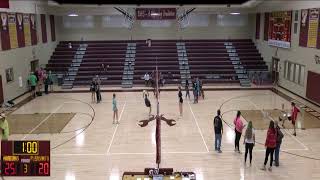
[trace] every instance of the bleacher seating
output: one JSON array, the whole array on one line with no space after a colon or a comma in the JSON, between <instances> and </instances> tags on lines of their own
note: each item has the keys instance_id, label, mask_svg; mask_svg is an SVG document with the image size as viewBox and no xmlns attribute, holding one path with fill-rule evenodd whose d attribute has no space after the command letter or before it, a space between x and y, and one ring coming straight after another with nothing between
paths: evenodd
<instances>
[{"instance_id":1,"label":"bleacher seating","mask_svg":"<svg viewBox=\"0 0 320 180\"><path fill-rule=\"evenodd\" d=\"M230 59L228 50L226 48L225 42L231 42L244 69L250 71L266 71L267 67L260 54L251 40L243 40L152 40L152 46L148 47L144 40L130 41L73 41L71 50L68 46L69 41L64 41L60 42L48 63L47 69L57 73L63 74L67 72L77 51L80 43L84 43L88 44L87 48L74 82L75 86L89 85L92 79L95 75L99 75L102 79L102 85L121 85L124 67L126 53L127 43L136 43L136 52L134 65L133 85L140 85L144 84L143 76L146 72L151 73L157 65L160 72L162 72L167 84L180 84L180 73L177 49L176 42L185 42L191 77L199 77L205 84L228 83L240 83L233 65ZM102 65L109 66L106 71L103 70Z\"/></svg>"},{"instance_id":2,"label":"bleacher seating","mask_svg":"<svg viewBox=\"0 0 320 180\"><path fill-rule=\"evenodd\" d=\"M145 41L136 41L137 45L135 62L134 69L134 84L144 84L143 76L147 71L150 75L156 68L156 65L158 65L158 69L162 74L167 84L176 84L180 83L180 74L176 44L176 40L152 40L152 46L148 47Z\"/></svg>"},{"instance_id":3,"label":"bleacher seating","mask_svg":"<svg viewBox=\"0 0 320 180\"><path fill-rule=\"evenodd\" d=\"M238 80L237 75L224 42L231 42L235 48L241 63L245 69L251 69L249 70L258 69L268 69L261 57L259 53L251 40L186 40L185 43L189 61L190 71L191 77L198 77L203 80L204 84L219 83L239 83L239 78Z\"/></svg>"}]
</instances>

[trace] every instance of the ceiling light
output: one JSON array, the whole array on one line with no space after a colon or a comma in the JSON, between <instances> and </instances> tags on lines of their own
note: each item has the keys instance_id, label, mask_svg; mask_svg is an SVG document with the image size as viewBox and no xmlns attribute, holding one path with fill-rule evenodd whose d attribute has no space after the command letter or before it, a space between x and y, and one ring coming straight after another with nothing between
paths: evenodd
<instances>
[{"instance_id":1,"label":"ceiling light","mask_svg":"<svg viewBox=\"0 0 320 180\"><path fill-rule=\"evenodd\" d=\"M237 12L233 12L229 14L233 15L239 15L241 13Z\"/></svg>"},{"instance_id":2,"label":"ceiling light","mask_svg":"<svg viewBox=\"0 0 320 180\"><path fill-rule=\"evenodd\" d=\"M159 16L161 14L157 13L151 13L151 16Z\"/></svg>"},{"instance_id":3,"label":"ceiling light","mask_svg":"<svg viewBox=\"0 0 320 180\"><path fill-rule=\"evenodd\" d=\"M67 16L73 17L77 17L78 15L79 14L72 13Z\"/></svg>"}]
</instances>

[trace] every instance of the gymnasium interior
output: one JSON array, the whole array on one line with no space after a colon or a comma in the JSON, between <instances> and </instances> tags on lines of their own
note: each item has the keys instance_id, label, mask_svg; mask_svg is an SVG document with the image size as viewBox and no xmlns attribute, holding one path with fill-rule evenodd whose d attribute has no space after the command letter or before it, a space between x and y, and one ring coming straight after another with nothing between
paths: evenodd
<instances>
[{"instance_id":1,"label":"gymnasium interior","mask_svg":"<svg viewBox=\"0 0 320 180\"><path fill-rule=\"evenodd\" d=\"M213 1L195 0L39 0L0 0L0 117L1 151L0 176L2 180L158 180L316 180L320 179L320 115L320 0L217 0ZM283 135L281 142L277 139L278 159L271 153L266 166L265 160L269 147L269 134L276 126ZM216 118L219 109L222 126L221 147L216 147ZM253 133L252 163L246 162L247 147L247 131ZM235 147L237 137L238 119L244 124L237 151ZM236 117L238 110L242 115Z\"/></svg>"}]
</instances>

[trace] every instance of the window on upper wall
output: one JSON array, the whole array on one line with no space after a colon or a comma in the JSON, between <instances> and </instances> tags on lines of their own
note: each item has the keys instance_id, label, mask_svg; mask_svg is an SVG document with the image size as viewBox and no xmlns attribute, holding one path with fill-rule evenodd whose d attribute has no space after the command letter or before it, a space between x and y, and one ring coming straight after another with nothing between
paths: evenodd
<instances>
[{"instance_id":1,"label":"window on upper wall","mask_svg":"<svg viewBox=\"0 0 320 180\"><path fill-rule=\"evenodd\" d=\"M294 22L293 33L296 34L298 33L298 26L299 22L298 21L299 15L299 11L297 10L295 11L294 12L294 20L293 18Z\"/></svg>"},{"instance_id":2,"label":"window on upper wall","mask_svg":"<svg viewBox=\"0 0 320 180\"><path fill-rule=\"evenodd\" d=\"M288 80L289 81L293 82L302 86L304 86L305 70L305 66L300 64L294 63L289 61L285 61L284 64L285 68L284 69L284 79Z\"/></svg>"}]
</instances>

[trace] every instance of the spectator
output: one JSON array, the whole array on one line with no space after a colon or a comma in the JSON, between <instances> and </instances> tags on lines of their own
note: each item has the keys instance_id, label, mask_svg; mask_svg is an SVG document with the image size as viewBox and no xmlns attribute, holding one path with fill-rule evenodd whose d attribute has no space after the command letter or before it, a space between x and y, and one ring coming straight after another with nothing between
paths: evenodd
<instances>
[{"instance_id":1,"label":"spectator","mask_svg":"<svg viewBox=\"0 0 320 180\"><path fill-rule=\"evenodd\" d=\"M96 100L96 94L95 96L96 92L97 85L95 79L93 78L91 83L90 86L91 98L92 102L95 102Z\"/></svg>"},{"instance_id":2,"label":"spectator","mask_svg":"<svg viewBox=\"0 0 320 180\"><path fill-rule=\"evenodd\" d=\"M47 76L49 83L50 92L54 91L53 90L53 78L52 73L50 70L48 74L47 75Z\"/></svg>"},{"instance_id":3,"label":"spectator","mask_svg":"<svg viewBox=\"0 0 320 180\"><path fill-rule=\"evenodd\" d=\"M47 74L45 74L44 80L45 90L45 94L49 94L48 87L49 89L50 80Z\"/></svg>"},{"instance_id":4,"label":"spectator","mask_svg":"<svg viewBox=\"0 0 320 180\"><path fill-rule=\"evenodd\" d=\"M221 143L223 131L223 127L221 117L221 113L220 108L217 112L217 116L214 119L214 123L215 139L215 151L219 152L217 153L222 153L221 148Z\"/></svg>"},{"instance_id":5,"label":"spectator","mask_svg":"<svg viewBox=\"0 0 320 180\"><path fill-rule=\"evenodd\" d=\"M281 131L279 125L278 126L278 121L275 121L275 127L277 136L276 145L275 152L275 156L274 160L275 162L275 166L278 167L279 165L279 159L280 149L282 142L282 138L283 140L284 135Z\"/></svg>"},{"instance_id":6,"label":"spectator","mask_svg":"<svg viewBox=\"0 0 320 180\"><path fill-rule=\"evenodd\" d=\"M188 97L190 101L189 85L189 83L188 79L186 79L185 84L185 89L186 93L185 98L187 98Z\"/></svg>"},{"instance_id":7,"label":"spectator","mask_svg":"<svg viewBox=\"0 0 320 180\"><path fill-rule=\"evenodd\" d=\"M151 47L152 43L151 45L151 39L147 39L146 42L147 46L150 47Z\"/></svg>"},{"instance_id":8,"label":"spectator","mask_svg":"<svg viewBox=\"0 0 320 180\"><path fill-rule=\"evenodd\" d=\"M28 78L28 81L31 88L31 97L35 97L34 98L36 97L36 93L37 79L36 75L32 72L31 72Z\"/></svg>"},{"instance_id":9,"label":"spectator","mask_svg":"<svg viewBox=\"0 0 320 180\"><path fill-rule=\"evenodd\" d=\"M241 153L240 150L239 146L239 142L241 137L242 131L244 127L242 120L240 119L241 113L242 112L238 111L236 117L234 121L235 129L235 135L236 133L235 140L235 152Z\"/></svg>"},{"instance_id":10,"label":"spectator","mask_svg":"<svg viewBox=\"0 0 320 180\"><path fill-rule=\"evenodd\" d=\"M145 85L146 86L150 85L149 84L150 77L148 73L148 72L144 75Z\"/></svg>"},{"instance_id":11,"label":"spectator","mask_svg":"<svg viewBox=\"0 0 320 180\"><path fill-rule=\"evenodd\" d=\"M247 155L249 151L250 159L250 167L252 163L252 151L255 144L255 133L252 123L252 121L249 121L248 126L246 130L244 139L245 149L245 162L246 164L247 156Z\"/></svg>"},{"instance_id":12,"label":"spectator","mask_svg":"<svg viewBox=\"0 0 320 180\"><path fill-rule=\"evenodd\" d=\"M9 136L9 127L8 123L6 119L6 116L3 112L0 116L1 120L0 121L1 135L2 135L1 140L3 141L7 141Z\"/></svg>"},{"instance_id":13,"label":"spectator","mask_svg":"<svg viewBox=\"0 0 320 180\"><path fill-rule=\"evenodd\" d=\"M197 85L196 81L193 81L193 92L194 100L194 104L197 103L198 103L198 96L197 89Z\"/></svg>"},{"instance_id":14,"label":"spectator","mask_svg":"<svg viewBox=\"0 0 320 180\"><path fill-rule=\"evenodd\" d=\"M184 116L183 115L183 101L181 88L179 85L178 92L179 106L180 117Z\"/></svg>"},{"instance_id":15,"label":"spectator","mask_svg":"<svg viewBox=\"0 0 320 180\"><path fill-rule=\"evenodd\" d=\"M261 170L266 170L266 163L267 165L269 154L270 156L270 164L269 171L272 171L273 155L274 151L276 146L277 134L273 121L270 121L269 128L267 132L266 142L265 143L266 151L264 164Z\"/></svg>"},{"instance_id":16,"label":"spectator","mask_svg":"<svg viewBox=\"0 0 320 180\"><path fill-rule=\"evenodd\" d=\"M98 75L96 75L96 80L95 78L96 84L96 91L97 103L100 103L102 98L101 95L100 87L101 83L101 81Z\"/></svg>"}]
</instances>

